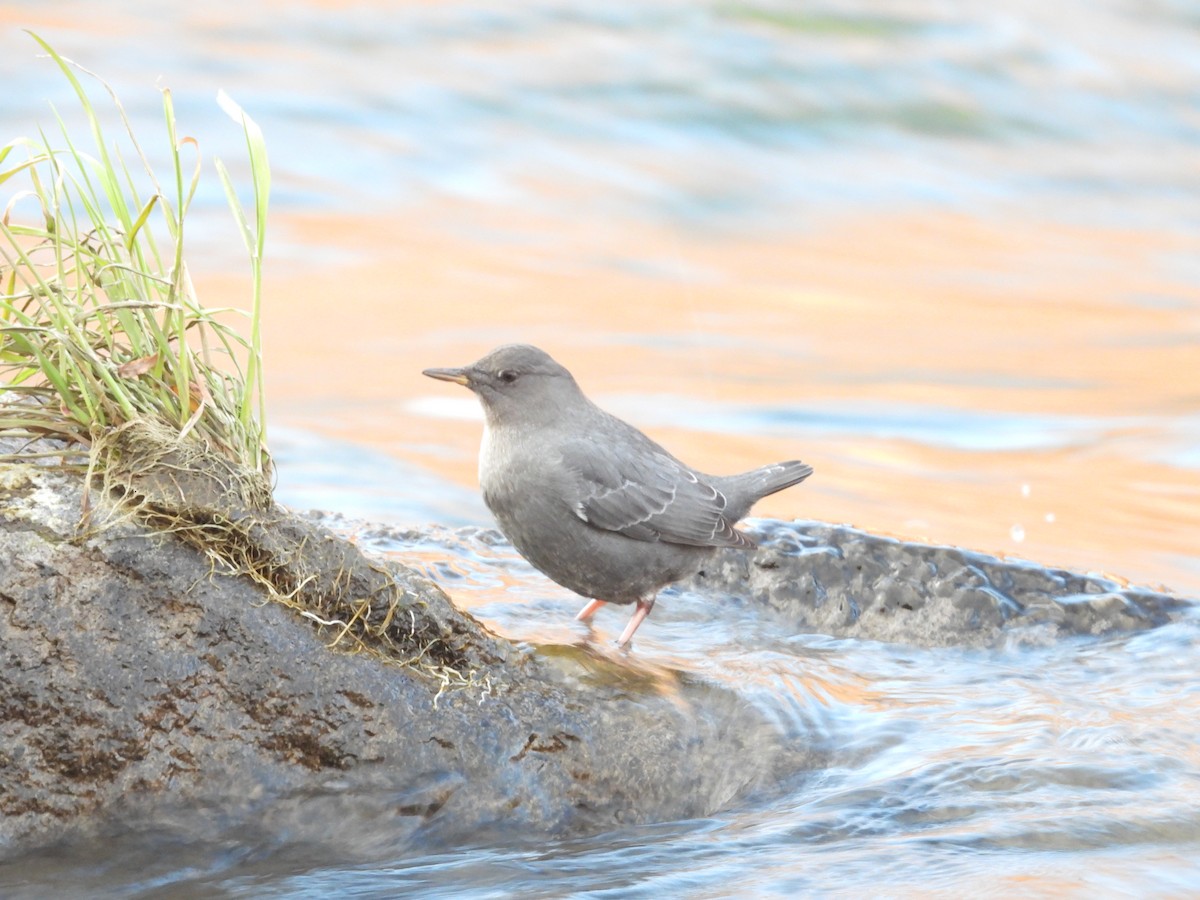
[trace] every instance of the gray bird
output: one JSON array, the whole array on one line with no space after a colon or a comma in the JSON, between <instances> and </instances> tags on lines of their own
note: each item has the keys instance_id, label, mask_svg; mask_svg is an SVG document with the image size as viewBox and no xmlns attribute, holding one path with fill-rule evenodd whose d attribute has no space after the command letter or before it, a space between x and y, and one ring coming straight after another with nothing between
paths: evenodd
<instances>
[{"instance_id":1,"label":"gray bird","mask_svg":"<svg viewBox=\"0 0 1200 900\"><path fill-rule=\"evenodd\" d=\"M583 394L570 372L543 351L528 345L503 345L468 367L425 369L425 376L465 385L478 396L486 417L479 459L479 479L485 501L505 535L528 562L559 584L591 600L576 617L585 620L606 602L637 605L617 644L625 645L649 613L660 588L697 572L718 547L755 547L752 539L734 527L760 498L799 483L812 473L811 465L791 460L731 476L707 476L687 466L637 429L597 407Z\"/></svg>"}]
</instances>

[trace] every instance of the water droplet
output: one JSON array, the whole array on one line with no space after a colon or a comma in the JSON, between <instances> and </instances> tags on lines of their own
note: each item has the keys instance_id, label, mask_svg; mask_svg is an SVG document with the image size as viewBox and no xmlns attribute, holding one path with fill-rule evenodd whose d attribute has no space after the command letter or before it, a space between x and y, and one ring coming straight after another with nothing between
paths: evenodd
<instances>
[{"instance_id":1,"label":"water droplet","mask_svg":"<svg viewBox=\"0 0 1200 900\"><path fill-rule=\"evenodd\" d=\"M1010 530L1010 536L1013 541L1019 543L1023 541L1025 537L1025 530L1023 526L1019 524L1014 524Z\"/></svg>"},{"instance_id":2,"label":"water droplet","mask_svg":"<svg viewBox=\"0 0 1200 900\"><path fill-rule=\"evenodd\" d=\"M1023 483L1020 488L1022 497L1025 498L1029 498L1031 494L1031 486L1027 483Z\"/></svg>"},{"instance_id":3,"label":"water droplet","mask_svg":"<svg viewBox=\"0 0 1200 900\"><path fill-rule=\"evenodd\" d=\"M1047 512L1044 517L1047 523L1052 523L1056 521L1056 516L1054 512Z\"/></svg>"}]
</instances>

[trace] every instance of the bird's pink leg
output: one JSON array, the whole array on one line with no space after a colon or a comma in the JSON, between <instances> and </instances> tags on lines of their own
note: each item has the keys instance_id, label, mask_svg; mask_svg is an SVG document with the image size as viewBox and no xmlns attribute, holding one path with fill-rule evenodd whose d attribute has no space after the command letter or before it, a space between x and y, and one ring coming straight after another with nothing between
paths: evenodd
<instances>
[{"instance_id":1,"label":"bird's pink leg","mask_svg":"<svg viewBox=\"0 0 1200 900\"><path fill-rule=\"evenodd\" d=\"M606 601L597 599L593 599L577 614L576 619L578 621L588 620L599 608L605 605Z\"/></svg>"},{"instance_id":2,"label":"bird's pink leg","mask_svg":"<svg viewBox=\"0 0 1200 900\"><path fill-rule=\"evenodd\" d=\"M636 610L617 642L617 646L623 646L628 642L654 606L655 598L651 597L638 600Z\"/></svg>"}]
</instances>

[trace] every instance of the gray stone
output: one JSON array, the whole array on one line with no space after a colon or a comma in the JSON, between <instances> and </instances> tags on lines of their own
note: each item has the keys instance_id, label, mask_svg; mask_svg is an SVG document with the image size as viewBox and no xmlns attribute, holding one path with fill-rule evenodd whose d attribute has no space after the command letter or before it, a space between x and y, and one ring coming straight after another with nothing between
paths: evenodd
<instances>
[{"instance_id":1,"label":"gray stone","mask_svg":"<svg viewBox=\"0 0 1200 900\"><path fill-rule=\"evenodd\" d=\"M809 522L758 521L748 529L761 544L755 553L727 551L681 587L709 595L722 593L749 598L791 630L925 646L994 646L1015 641L1038 643L1070 635L1093 635L1158 627L1194 603L1159 592L1121 586L1109 579L1044 568L1030 562L1007 560L953 547L935 546L876 536L848 527Z\"/></svg>"},{"instance_id":2,"label":"gray stone","mask_svg":"<svg viewBox=\"0 0 1200 900\"><path fill-rule=\"evenodd\" d=\"M473 686L439 693L439 683L407 667L327 648L338 627L318 627L291 609L270 601L248 580L223 574L208 558L169 535L151 534L128 522L79 540L80 481L43 467L0 468L0 846L18 846L127 824L173 830L183 838L211 837L235 826L286 829L294 838L319 840L336 827L341 847L361 841L457 840L499 828L562 835L645 821L704 815L764 786L780 786L811 763L805 748L787 747L757 711L728 691L678 677L647 674L581 647L545 648L548 661L492 637L451 606L439 588L411 572L395 570L427 614L456 618L447 627L478 634L491 648ZM291 526L332 541L318 526L295 519Z\"/></svg>"}]
</instances>

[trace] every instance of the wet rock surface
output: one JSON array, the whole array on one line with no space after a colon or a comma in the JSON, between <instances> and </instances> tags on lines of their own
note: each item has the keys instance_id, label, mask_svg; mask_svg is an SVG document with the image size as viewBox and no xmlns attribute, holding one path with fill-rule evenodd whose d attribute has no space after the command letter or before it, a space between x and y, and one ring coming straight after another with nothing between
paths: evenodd
<instances>
[{"instance_id":1,"label":"wet rock surface","mask_svg":"<svg viewBox=\"0 0 1200 900\"><path fill-rule=\"evenodd\" d=\"M724 687L586 645L510 645L455 609L436 585L403 567L390 567L423 612L473 640L474 686L442 692L436 679L373 656L328 649L337 632L266 598L248 579L229 576L192 546L128 523L82 538L77 533L81 499L79 480L43 467L0 469L0 846L14 850L69 835L150 826L188 841L249 829L354 853L421 843L478 840L495 830L556 836L599 831L616 825L701 816L760 795L790 789L821 762L822 751L785 738L756 707ZM786 633L809 632L928 646L986 646L1013 638L1033 641L1155 627L1191 606L1188 600L955 549L906 543L819 523L758 522L751 526L762 545L756 553L726 552L681 588L759 608ZM336 539L309 518L289 523L323 541ZM503 542L497 534L463 530L461 541ZM453 553L455 532L438 536Z\"/></svg>"},{"instance_id":2,"label":"wet rock surface","mask_svg":"<svg viewBox=\"0 0 1200 900\"><path fill-rule=\"evenodd\" d=\"M807 767L804 748L786 748L755 710L728 691L680 678L645 677L581 648L564 648L551 665L493 638L451 606L438 586L402 569L398 573L427 613L460 618L487 643L489 664L472 686L439 693L440 683L405 666L327 648L338 626L322 627L266 597L246 579L224 575L205 556L168 535L151 534L129 523L78 540L79 480L37 467L13 467L0 470L0 842L11 849L65 835L153 823L186 839L237 827L259 827L350 848L372 841L457 840L499 827L556 835L598 830L618 824L705 814L765 785L777 785ZM734 770L720 763L733 755L743 761Z\"/></svg>"},{"instance_id":3,"label":"wet rock surface","mask_svg":"<svg viewBox=\"0 0 1200 900\"><path fill-rule=\"evenodd\" d=\"M1016 639L1037 642L1072 635L1094 635L1151 628L1170 622L1172 615L1195 604L1168 594L1121 585L1111 580L945 546L934 546L872 535L849 527L810 522L761 521L751 529L760 545L755 553L731 552L718 556L700 574L680 586L705 593L724 592L762 607L798 631L926 646L991 646Z\"/></svg>"}]
</instances>

